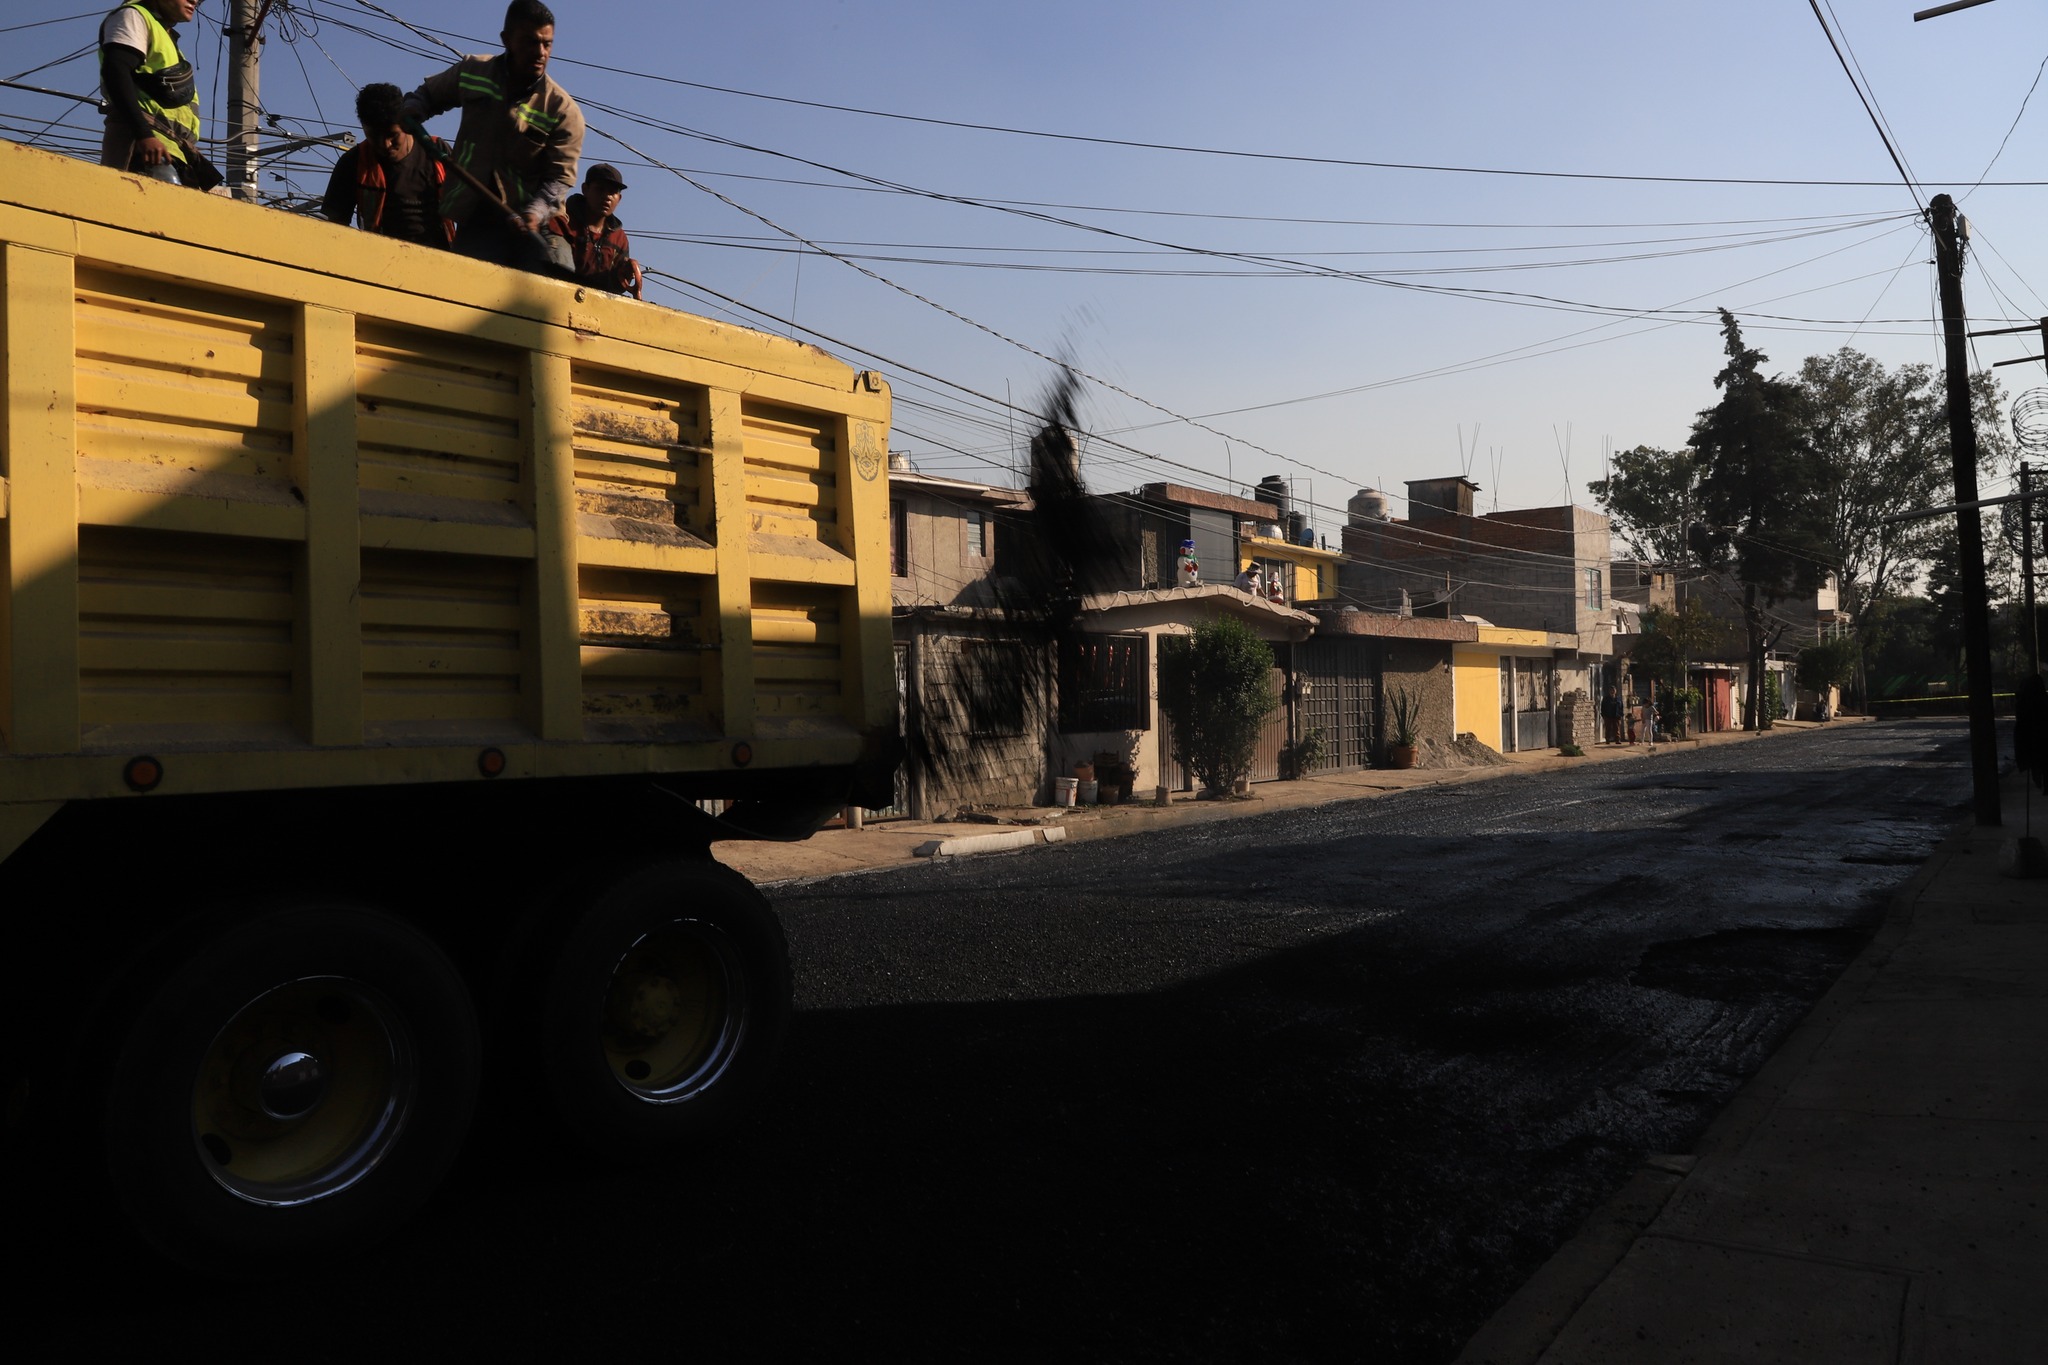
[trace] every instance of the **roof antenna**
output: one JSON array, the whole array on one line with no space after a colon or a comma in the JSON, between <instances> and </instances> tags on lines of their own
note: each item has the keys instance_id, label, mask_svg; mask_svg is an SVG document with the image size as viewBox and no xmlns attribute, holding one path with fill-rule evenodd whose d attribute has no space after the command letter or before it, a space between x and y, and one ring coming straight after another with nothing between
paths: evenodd
<instances>
[{"instance_id":1,"label":"roof antenna","mask_svg":"<svg viewBox=\"0 0 2048 1365\"><path fill-rule=\"evenodd\" d=\"M1568 421L1562 442L1558 441L1556 424L1553 424L1553 432L1554 442L1558 442L1558 450L1564 477L1566 500L1568 506L1571 502L1570 453L1571 439L1571 425Z\"/></svg>"}]
</instances>

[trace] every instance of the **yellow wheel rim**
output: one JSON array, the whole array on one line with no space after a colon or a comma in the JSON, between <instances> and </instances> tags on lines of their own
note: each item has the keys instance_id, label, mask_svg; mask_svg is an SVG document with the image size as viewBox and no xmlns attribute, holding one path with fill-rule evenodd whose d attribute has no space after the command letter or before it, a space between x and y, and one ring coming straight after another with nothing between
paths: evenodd
<instances>
[{"instance_id":1,"label":"yellow wheel rim","mask_svg":"<svg viewBox=\"0 0 2048 1365\"><path fill-rule=\"evenodd\" d=\"M383 995L365 984L342 978L307 978L275 988L247 1003L212 1040L200 1063L192 1094L192 1135L200 1157L215 1180L232 1193L256 1203L282 1205L305 1203L343 1190L374 1168L391 1151L411 1107L416 1083L413 1047L397 1011Z\"/></svg>"},{"instance_id":2,"label":"yellow wheel rim","mask_svg":"<svg viewBox=\"0 0 2048 1365\"><path fill-rule=\"evenodd\" d=\"M736 949L723 932L700 921L680 920L642 936L621 958L609 980L602 1007L601 1046L615 1080L632 1094L651 1103L668 1103L687 1099L715 1081L729 1066L746 1024L747 998Z\"/></svg>"}]
</instances>

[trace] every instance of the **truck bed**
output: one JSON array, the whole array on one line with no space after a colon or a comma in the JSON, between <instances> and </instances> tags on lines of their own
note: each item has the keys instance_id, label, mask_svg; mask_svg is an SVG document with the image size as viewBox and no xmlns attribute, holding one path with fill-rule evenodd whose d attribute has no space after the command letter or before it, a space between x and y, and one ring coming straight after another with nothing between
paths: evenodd
<instances>
[{"instance_id":1,"label":"truck bed","mask_svg":"<svg viewBox=\"0 0 2048 1365\"><path fill-rule=\"evenodd\" d=\"M65 802L168 794L657 773L805 780L887 761L897 713L889 627L887 385L812 346L0 142L0 358L8 394L0 450L0 858Z\"/></svg>"}]
</instances>

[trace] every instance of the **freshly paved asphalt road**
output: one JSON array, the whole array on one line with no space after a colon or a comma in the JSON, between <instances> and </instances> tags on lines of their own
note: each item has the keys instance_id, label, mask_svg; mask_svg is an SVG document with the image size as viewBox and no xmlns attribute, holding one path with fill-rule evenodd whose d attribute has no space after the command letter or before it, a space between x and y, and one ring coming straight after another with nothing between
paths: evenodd
<instances>
[{"instance_id":1,"label":"freshly paved asphalt road","mask_svg":"<svg viewBox=\"0 0 2048 1365\"><path fill-rule=\"evenodd\" d=\"M31 1344L94 1356L238 1339L320 1359L450 1352L509 1359L658 1352L696 1359L1444 1361L1647 1152L1681 1151L1855 953L1885 899L1955 821L1968 790L1962 726L1901 721L1544 773L792 887L776 893L796 957L800 1013L777 1090L739 1129L651 1176L595 1171L522 1132L485 1132L452 1186L377 1261L304 1283L237 1292L171 1277L117 1237L92 1252L61 1248L11 1287Z\"/></svg>"}]
</instances>

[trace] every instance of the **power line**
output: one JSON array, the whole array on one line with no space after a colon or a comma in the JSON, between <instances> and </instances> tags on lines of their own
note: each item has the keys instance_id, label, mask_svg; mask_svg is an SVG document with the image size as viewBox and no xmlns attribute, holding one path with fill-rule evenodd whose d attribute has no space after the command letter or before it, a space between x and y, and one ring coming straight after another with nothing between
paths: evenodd
<instances>
[{"instance_id":1,"label":"power line","mask_svg":"<svg viewBox=\"0 0 2048 1365\"><path fill-rule=\"evenodd\" d=\"M1926 213L1926 205L1920 196L1914 179L1908 171L1883 122L1865 92L1821 10L1818 0L1808 0L1814 15L1873 125L1913 199L1922 212Z\"/></svg>"}]
</instances>

